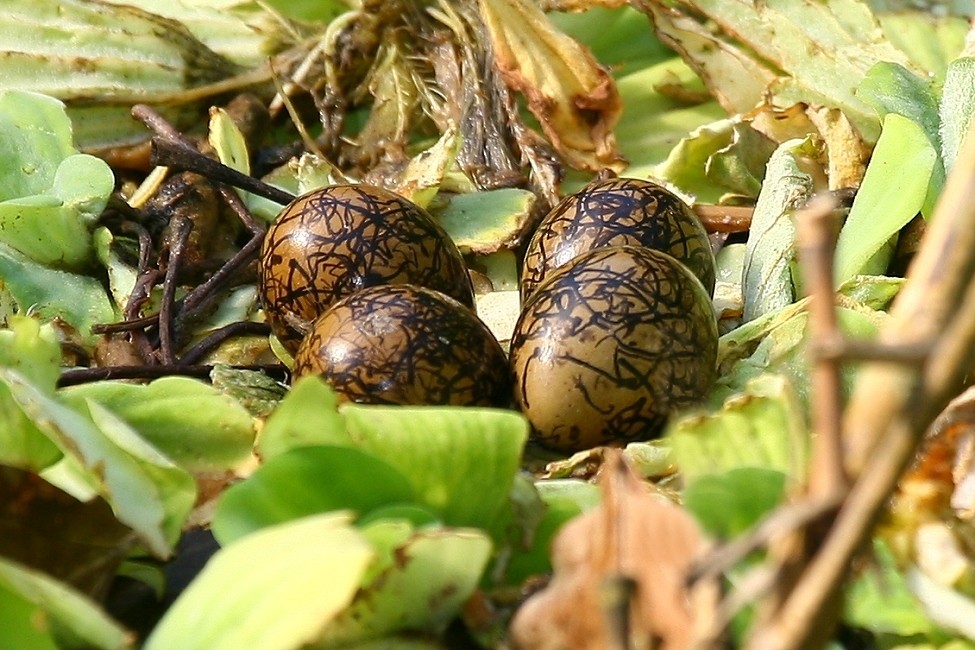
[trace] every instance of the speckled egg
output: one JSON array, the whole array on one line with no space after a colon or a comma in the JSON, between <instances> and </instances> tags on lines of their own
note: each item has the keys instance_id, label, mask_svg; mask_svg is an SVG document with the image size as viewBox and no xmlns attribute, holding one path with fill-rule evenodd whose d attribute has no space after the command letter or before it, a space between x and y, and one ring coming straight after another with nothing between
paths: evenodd
<instances>
[{"instance_id":1,"label":"speckled egg","mask_svg":"<svg viewBox=\"0 0 975 650\"><path fill-rule=\"evenodd\" d=\"M388 285L368 288L342 299L314 321L310 332L297 350L293 372L294 379L315 372L323 376L343 400L359 403L506 406L510 404L510 382L505 355L495 337L473 312L464 305L436 291L412 285Z\"/></svg>"},{"instance_id":2,"label":"speckled egg","mask_svg":"<svg viewBox=\"0 0 975 650\"><path fill-rule=\"evenodd\" d=\"M710 298L699 280L688 269L666 253L643 247L625 246L598 249L578 257L570 264L555 271L541 284L525 306L514 330L510 353L516 403L532 424L533 434L541 444L563 451L575 451L607 443L654 438L671 413L695 404L705 397L715 381L718 332Z\"/></svg>"},{"instance_id":3,"label":"speckled egg","mask_svg":"<svg viewBox=\"0 0 975 650\"><path fill-rule=\"evenodd\" d=\"M340 298L369 286L412 283L441 291L469 307L473 306L473 291L461 253L441 226L422 208L383 188L366 185L332 185L301 196L285 207L268 231L263 244L259 266L260 291L269 323L285 347L293 352L314 319Z\"/></svg>"},{"instance_id":4,"label":"speckled egg","mask_svg":"<svg viewBox=\"0 0 975 650\"><path fill-rule=\"evenodd\" d=\"M594 182L564 199L543 218L527 247L522 269L521 291L523 300L529 298L536 288L549 274L579 255L601 247L627 245L643 246L663 251L685 264L702 282L709 294L713 292L715 281L715 263L707 233L692 209L680 198L660 185L644 180L629 178L617 178Z\"/></svg>"}]
</instances>

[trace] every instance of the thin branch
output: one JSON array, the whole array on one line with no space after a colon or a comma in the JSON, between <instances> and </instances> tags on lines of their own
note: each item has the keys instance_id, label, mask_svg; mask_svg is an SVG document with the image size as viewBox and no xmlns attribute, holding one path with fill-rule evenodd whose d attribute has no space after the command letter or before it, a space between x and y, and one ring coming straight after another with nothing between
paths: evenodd
<instances>
[{"instance_id":1,"label":"thin branch","mask_svg":"<svg viewBox=\"0 0 975 650\"><path fill-rule=\"evenodd\" d=\"M258 195L282 205L289 203L295 199L294 195L255 178L242 173L177 141L156 136L152 140L153 163L185 171L195 172L211 180L233 186Z\"/></svg>"},{"instance_id":2,"label":"thin branch","mask_svg":"<svg viewBox=\"0 0 975 650\"><path fill-rule=\"evenodd\" d=\"M809 338L813 341L835 341L843 338L838 329L832 273L835 245L835 231L833 218L835 203L831 198L818 197L796 215L799 254L805 286L810 297L809 312ZM842 408L840 370L837 360L816 354L816 347L810 347L813 356L811 376L812 390L811 420L814 439L807 494L813 498L823 498L845 492L847 481L842 458L841 425Z\"/></svg>"},{"instance_id":3,"label":"thin branch","mask_svg":"<svg viewBox=\"0 0 975 650\"><path fill-rule=\"evenodd\" d=\"M179 365L191 365L199 363L207 354L215 349L223 342L233 337L251 335L260 335L267 336L270 332L270 328L267 324L247 321L241 321L227 325L212 332L197 343L191 348L185 352L178 362Z\"/></svg>"},{"instance_id":4,"label":"thin branch","mask_svg":"<svg viewBox=\"0 0 975 650\"><path fill-rule=\"evenodd\" d=\"M60 374L57 384L58 388L97 381L110 380L150 380L173 375L203 378L208 378L215 365L154 365L152 366L118 366L87 368L67 370ZM272 364L264 365L252 365L230 366L235 369L257 371L263 372L273 377L283 379L287 372L284 366L280 364Z\"/></svg>"},{"instance_id":5,"label":"thin branch","mask_svg":"<svg viewBox=\"0 0 975 650\"><path fill-rule=\"evenodd\" d=\"M173 228L172 241L170 245L159 315L160 360L162 364L169 365L173 364L175 360L174 335L174 315L175 296L179 272L189 235L193 227L193 222L188 218L177 214L172 223Z\"/></svg>"},{"instance_id":6,"label":"thin branch","mask_svg":"<svg viewBox=\"0 0 975 650\"><path fill-rule=\"evenodd\" d=\"M823 500L805 500L792 504L786 504L774 510L749 530L719 546L695 564L688 576L689 583L722 576L753 552L767 545L775 538L786 534L813 521L820 519L829 512L835 511L841 502L840 495L833 495Z\"/></svg>"}]
</instances>

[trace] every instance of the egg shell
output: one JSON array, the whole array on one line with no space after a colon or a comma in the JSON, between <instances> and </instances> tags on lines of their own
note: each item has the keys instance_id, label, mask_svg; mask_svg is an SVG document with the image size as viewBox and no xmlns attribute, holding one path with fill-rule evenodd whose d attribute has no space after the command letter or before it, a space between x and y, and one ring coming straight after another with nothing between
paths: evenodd
<instances>
[{"instance_id":1,"label":"egg shell","mask_svg":"<svg viewBox=\"0 0 975 650\"><path fill-rule=\"evenodd\" d=\"M600 247L628 245L643 246L666 252L685 264L701 281L709 294L713 292L715 284L715 262L709 239L703 225L690 207L676 195L658 184L634 178L616 178L591 183L581 190L566 197L542 219L527 247L523 263L521 284L522 298L527 299L547 276L579 255Z\"/></svg>"},{"instance_id":2,"label":"egg shell","mask_svg":"<svg viewBox=\"0 0 975 650\"><path fill-rule=\"evenodd\" d=\"M658 435L670 413L696 404L706 396L715 382L718 330L710 299L700 281L680 263L665 253L642 247L624 246L597 249L576 258L572 263L552 273L523 308L512 338L510 352L515 402L530 421L536 441L561 451L575 451L613 442L650 439Z\"/></svg>"},{"instance_id":3,"label":"egg shell","mask_svg":"<svg viewBox=\"0 0 975 650\"><path fill-rule=\"evenodd\" d=\"M330 384L342 400L362 403L419 405L510 406L510 382L505 355L496 339L472 311L462 304L438 292L413 285L388 285L368 288L340 300L316 320L295 354L293 379L317 372Z\"/></svg>"},{"instance_id":4,"label":"egg shell","mask_svg":"<svg viewBox=\"0 0 975 650\"><path fill-rule=\"evenodd\" d=\"M268 230L263 243L259 268L259 283L262 300L271 328L289 351L294 352L311 322L340 298L369 286L411 283L441 291L469 307L474 307L473 291L462 255L447 233L425 210L394 193L379 187L361 184L328 186L301 196L285 207Z\"/></svg>"}]
</instances>

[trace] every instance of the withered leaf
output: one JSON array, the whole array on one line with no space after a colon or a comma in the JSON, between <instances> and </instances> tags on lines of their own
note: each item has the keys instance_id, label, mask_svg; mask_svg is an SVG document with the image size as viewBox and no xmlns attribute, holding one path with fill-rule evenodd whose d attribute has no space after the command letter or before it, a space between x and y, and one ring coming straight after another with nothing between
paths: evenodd
<instances>
[{"instance_id":1,"label":"withered leaf","mask_svg":"<svg viewBox=\"0 0 975 650\"><path fill-rule=\"evenodd\" d=\"M622 112L622 105L614 80L596 61L589 50L558 30L532 0L479 0L481 14L501 76L509 87L525 95L529 109L538 119L543 129L557 151L574 167L593 170L609 167L621 171L622 160L617 147L613 130Z\"/></svg>"},{"instance_id":2,"label":"withered leaf","mask_svg":"<svg viewBox=\"0 0 975 650\"><path fill-rule=\"evenodd\" d=\"M10 467L0 467L0 555L37 569L66 582L96 599L104 595L117 569L135 542L135 537L129 528L118 522L107 503L99 498L83 503L52 485L35 474Z\"/></svg>"},{"instance_id":3,"label":"withered leaf","mask_svg":"<svg viewBox=\"0 0 975 650\"><path fill-rule=\"evenodd\" d=\"M705 549L697 524L684 510L664 498L650 493L618 451L608 451L601 478L603 501L599 507L569 521L556 537L552 548L553 579L546 588L529 599L517 613L510 628L516 647L537 650L595 650L620 646L620 634L629 635L628 647L647 647L649 639L655 639L654 647L669 650L689 647L696 637L697 605L708 605L685 590L685 578L692 561ZM628 629L621 630L620 622L629 619Z\"/></svg>"}]
</instances>

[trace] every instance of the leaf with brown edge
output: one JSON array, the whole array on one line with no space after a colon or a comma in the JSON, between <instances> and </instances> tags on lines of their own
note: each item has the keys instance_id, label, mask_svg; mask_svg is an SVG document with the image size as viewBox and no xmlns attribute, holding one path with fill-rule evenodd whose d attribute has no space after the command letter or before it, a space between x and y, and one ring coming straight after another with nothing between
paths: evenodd
<instances>
[{"instance_id":1,"label":"leaf with brown edge","mask_svg":"<svg viewBox=\"0 0 975 650\"><path fill-rule=\"evenodd\" d=\"M592 170L608 167L621 171L624 163L617 147L613 131L622 111L622 104L614 81L610 74L598 64L589 50L558 30L532 0L480 0L479 6L496 64L507 87L524 94L528 107L538 120L554 147L573 167Z\"/></svg>"},{"instance_id":2,"label":"leaf with brown edge","mask_svg":"<svg viewBox=\"0 0 975 650\"><path fill-rule=\"evenodd\" d=\"M697 525L689 515L674 503L650 492L617 451L609 452L601 475L602 505L566 523L555 539L552 550L553 578L546 588L528 599L515 616L510 630L516 647L537 650L593 650L620 647L651 647L668 650L690 647L698 639L702 608L713 608L717 592L711 589L690 593L685 587L687 574L692 563L706 548Z\"/></svg>"}]
</instances>

